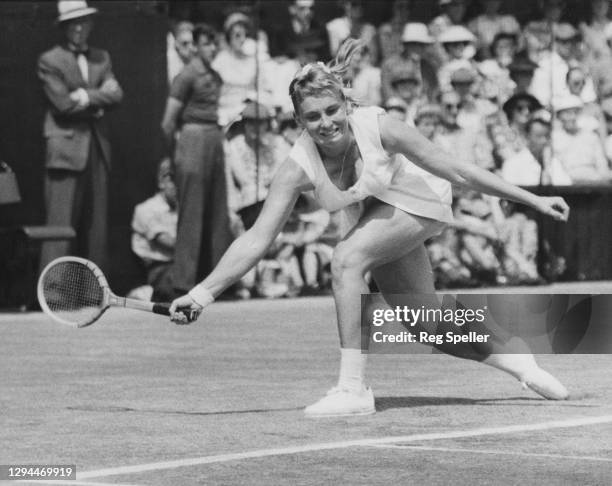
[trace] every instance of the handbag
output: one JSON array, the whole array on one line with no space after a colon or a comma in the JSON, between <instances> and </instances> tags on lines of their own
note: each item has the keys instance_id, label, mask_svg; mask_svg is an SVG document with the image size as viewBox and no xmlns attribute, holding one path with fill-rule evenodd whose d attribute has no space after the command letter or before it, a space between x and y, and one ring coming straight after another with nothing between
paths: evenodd
<instances>
[{"instance_id":1,"label":"handbag","mask_svg":"<svg viewBox=\"0 0 612 486\"><path fill-rule=\"evenodd\" d=\"M16 175L8 165L4 162L0 160L0 204L6 204L17 203L21 201Z\"/></svg>"}]
</instances>

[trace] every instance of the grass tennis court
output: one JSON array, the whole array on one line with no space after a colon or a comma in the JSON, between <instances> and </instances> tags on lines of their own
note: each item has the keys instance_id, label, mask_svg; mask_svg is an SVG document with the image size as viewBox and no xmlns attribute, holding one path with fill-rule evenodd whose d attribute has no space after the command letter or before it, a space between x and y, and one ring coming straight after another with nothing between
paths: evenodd
<instances>
[{"instance_id":1,"label":"grass tennis court","mask_svg":"<svg viewBox=\"0 0 612 486\"><path fill-rule=\"evenodd\" d=\"M0 314L1 341L0 348L2 426L0 462L4 464L77 464L78 480L55 484L191 485L448 484L569 484L608 485L612 483L612 356L604 355L541 356L538 361L568 386L574 398L565 402L546 402L498 370L442 355L372 356L367 377L376 395L378 413L372 417L304 419L301 409L318 399L337 380L338 350L332 298L307 298L295 300L223 302L212 305L199 322L189 326L173 326L162 317L111 308L95 325L78 331L53 324L41 314ZM533 289L538 292L611 293L612 283L564 285Z\"/></svg>"}]
</instances>

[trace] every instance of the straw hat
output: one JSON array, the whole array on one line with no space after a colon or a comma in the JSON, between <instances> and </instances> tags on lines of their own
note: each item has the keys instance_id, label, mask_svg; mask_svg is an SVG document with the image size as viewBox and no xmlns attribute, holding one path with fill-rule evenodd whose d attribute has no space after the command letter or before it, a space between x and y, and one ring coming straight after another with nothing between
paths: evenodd
<instances>
[{"instance_id":1,"label":"straw hat","mask_svg":"<svg viewBox=\"0 0 612 486\"><path fill-rule=\"evenodd\" d=\"M99 11L96 8L88 7L87 2L79 0L60 0L58 3L58 15L57 22L62 22L95 14Z\"/></svg>"}]
</instances>

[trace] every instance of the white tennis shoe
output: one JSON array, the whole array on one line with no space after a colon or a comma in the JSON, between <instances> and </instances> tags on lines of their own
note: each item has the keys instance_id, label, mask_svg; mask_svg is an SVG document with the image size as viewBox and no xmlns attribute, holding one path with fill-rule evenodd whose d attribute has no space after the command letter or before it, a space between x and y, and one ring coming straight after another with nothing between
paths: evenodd
<instances>
[{"instance_id":1,"label":"white tennis shoe","mask_svg":"<svg viewBox=\"0 0 612 486\"><path fill-rule=\"evenodd\" d=\"M524 388L529 388L543 397L550 400L566 400L569 396L569 392L561 382L552 375L536 365L536 367L532 368L519 379Z\"/></svg>"},{"instance_id":2,"label":"white tennis shoe","mask_svg":"<svg viewBox=\"0 0 612 486\"><path fill-rule=\"evenodd\" d=\"M305 408L304 412L307 417L315 418L322 417L359 416L373 414L376 412L373 393L371 388L365 388L360 391L349 390L336 386L327 392L326 396L315 403Z\"/></svg>"}]
</instances>

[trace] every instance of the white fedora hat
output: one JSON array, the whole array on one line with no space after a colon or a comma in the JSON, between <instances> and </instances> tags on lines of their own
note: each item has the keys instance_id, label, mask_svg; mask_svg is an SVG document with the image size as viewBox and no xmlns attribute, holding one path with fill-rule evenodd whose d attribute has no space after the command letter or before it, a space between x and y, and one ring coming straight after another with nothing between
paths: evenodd
<instances>
[{"instance_id":1,"label":"white fedora hat","mask_svg":"<svg viewBox=\"0 0 612 486\"><path fill-rule=\"evenodd\" d=\"M430 44L434 42L434 39L430 36L426 25L422 23L406 23L401 37L402 42L412 42L417 43Z\"/></svg>"},{"instance_id":2,"label":"white fedora hat","mask_svg":"<svg viewBox=\"0 0 612 486\"><path fill-rule=\"evenodd\" d=\"M57 21L61 22L86 16L92 15L98 12L97 8L88 7L87 2L80 0L60 0L58 3L58 13L59 15Z\"/></svg>"}]
</instances>

